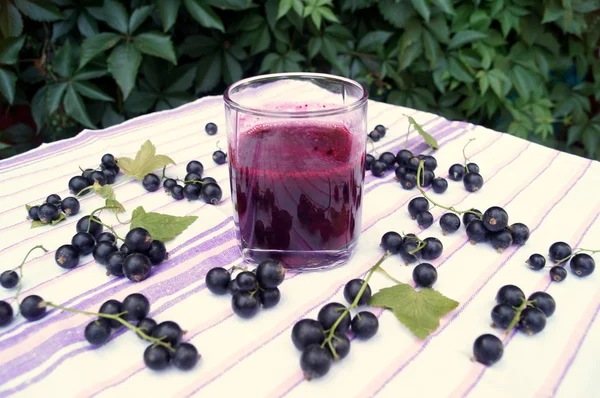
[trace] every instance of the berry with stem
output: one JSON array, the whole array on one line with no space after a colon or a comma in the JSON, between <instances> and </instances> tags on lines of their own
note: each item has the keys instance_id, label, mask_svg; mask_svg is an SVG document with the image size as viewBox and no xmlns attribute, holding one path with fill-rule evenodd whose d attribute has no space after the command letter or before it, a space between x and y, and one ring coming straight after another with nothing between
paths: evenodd
<instances>
[{"instance_id":1,"label":"berry with stem","mask_svg":"<svg viewBox=\"0 0 600 398\"><path fill-rule=\"evenodd\" d=\"M64 198L61 203L61 209L65 215L70 216L72 216L78 214L80 209L80 203L78 199L74 197L70 196L65 198Z\"/></svg>"},{"instance_id":2,"label":"berry with stem","mask_svg":"<svg viewBox=\"0 0 600 398\"><path fill-rule=\"evenodd\" d=\"M467 165L466 163L465 169L466 173L479 173L480 171L480 169L478 165L474 163L468 163Z\"/></svg>"},{"instance_id":3,"label":"berry with stem","mask_svg":"<svg viewBox=\"0 0 600 398\"><path fill-rule=\"evenodd\" d=\"M113 242L103 241L97 243L93 250L93 257L95 261L102 265L107 265L108 256L119 249L117 247Z\"/></svg>"},{"instance_id":4,"label":"berry with stem","mask_svg":"<svg viewBox=\"0 0 600 398\"><path fill-rule=\"evenodd\" d=\"M221 201L222 195L222 191L219 185L211 182L203 184L201 190L200 195L205 203L209 204L216 205Z\"/></svg>"},{"instance_id":5,"label":"berry with stem","mask_svg":"<svg viewBox=\"0 0 600 398\"><path fill-rule=\"evenodd\" d=\"M565 242L560 242L560 241L552 244L549 249L549 256L550 260L558 264L564 261L570 257L572 253L572 249L571 249L570 245Z\"/></svg>"},{"instance_id":6,"label":"berry with stem","mask_svg":"<svg viewBox=\"0 0 600 398\"><path fill-rule=\"evenodd\" d=\"M184 182L190 183L194 183L198 182L202 180L202 178L201 174L194 172L188 172L184 178Z\"/></svg>"},{"instance_id":7,"label":"berry with stem","mask_svg":"<svg viewBox=\"0 0 600 398\"><path fill-rule=\"evenodd\" d=\"M505 250L512 245L513 241L512 235L509 230L506 229L498 232L493 232L489 234L489 239L492 246L500 253L501 253Z\"/></svg>"},{"instance_id":8,"label":"berry with stem","mask_svg":"<svg viewBox=\"0 0 600 398\"><path fill-rule=\"evenodd\" d=\"M68 186L69 190L72 194L80 196L78 195L92 184L88 183L88 179L81 176L73 176L69 181Z\"/></svg>"},{"instance_id":9,"label":"berry with stem","mask_svg":"<svg viewBox=\"0 0 600 398\"><path fill-rule=\"evenodd\" d=\"M200 196L200 187L195 183L186 183L183 188L183 194L186 199L190 201L195 200L197 200Z\"/></svg>"},{"instance_id":10,"label":"berry with stem","mask_svg":"<svg viewBox=\"0 0 600 398\"><path fill-rule=\"evenodd\" d=\"M303 350L312 344L322 344L325 338L325 332L320 322L312 319L302 319L293 326L291 335L294 346L299 350Z\"/></svg>"},{"instance_id":11,"label":"berry with stem","mask_svg":"<svg viewBox=\"0 0 600 398\"><path fill-rule=\"evenodd\" d=\"M127 256L124 261L123 266L123 272L126 277L130 280L136 282L140 282L148 278L150 274L151 270L151 266L150 259L146 255L139 253L132 253Z\"/></svg>"},{"instance_id":12,"label":"berry with stem","mask_svg":"<svg viewBox=\"0 0 600 398\"><path fill-rule=\"evenodd\" d=\"M352 279L345 285L343 293L344 297L349 304L353 303L362 287L365 282L361 279ZM362 295L356 304L360 305L367 305L372 295L370 286L367 284L366 288L363 291Z\"/></svg>"},{"instance_id":13,"label":"berry with stem","mask_svg":"<svg viewBox=\"0 0 600 398\"><path fill-rule=\"evenodd\" d=\"M59 211L57 207L53 204L45 203L39 206L38 213L39 221L45 224L49 224L58 217Z\"/></svg>"},{"instance_id":14,"label":"berry with stem","mask_svg":"<svg viewBox=\"0 0 600 398\"><path fill-rule=\"evenodd\" d=\"M116 243L116 238L114 234L110 232L103 232L97 237L96 241L99 242L105 241L109 242Z\"/></svg>"},{"instance_id":15,"label":"berry with stem","mask_svg":"<svg viewBox=\"0 0 600 398\"><path fill-rule=\"evenodd\" d=\"M442 230L443 235L446 235L450 233L456 232L460 227L461 223L460 218L456 214L452 213L445 213L440 219L439 223Z\"/></svg>"},{"instance_id":16,"label":"berry with stem","mask_svg":"<svg viewBox=\"0 0 600 398\"><path fill-rule=\"evenodd\" d=\"M168 367L171 360L171 354L169 350L163 346L149 345L145 350L143 355L143 359L146 366L150 369L158 371L166 369Z\"/></svg>"},{"instance_id":17,"label":"berry with stem","mask_svg":"<svg viewBox=\"0 0 600 398\"><path fill-rule=\"evenodd\" d=\"M355 336L360 339L365 340L369 339L377 333L379 326L378 318L372 313L368 311L360 311L352 320L351 325L351 329Z\"/></svg>"},{"instance_id":18,"label":"berry with stem","mask_svg":"<svg viewBox=\"0 0 600 398\"><path fill-rule=\"evenodd\" d=\"M567 271L561 266L557 265L552 267L549 272L550 277L553 281L557 282L561 282L565 280L567 276Z\"/></svg>"},{"instance_id":19,"label":"berry with stem","mask_svg":"<svg viewBox=\"0 0 600 398\"><path fill-rule=\"evenodd\" d=\"M397 232L389 231L384 234L381 239L380 247L382 247L385 251L389 251L391 254L395 254L399 253L402 248L403 244L403 238Z\"/></svg>"},{"instance_id":20,"label":"berry with stem","mask_svg":"<svg viewBox=\"0 0 600 398\"><path fill-rule=\"evenodd\" d=\"M137 324L137 328L138 328L148 335L152 335L152 333L153 329L157 326L157 322L154 319L150 318L142 318ZM139 335L137 336L141 338Z\"/></svg>"},{"instance_id":21,"label":"berry with stem","mask_svg":"<svg viewBox=\"0 0 600 398\"><path fill-rule=\"evenodd\" d=\"M215 294L222 295L228 292L228 287L231 280L231 274L225 268L219 267L215 267L208 271L205 278L205 282L208 290Z\"/></svg>"},{"instance_id":22,"label":"berry with stem","mask_svg":"<svg viewBox=\"0 0 600 398\"><path fill-rule=\"evenodd\" d=\"M529 296L528 301L533 308L536 308L543 312L546 317L552 316L556 309L556 303L551 295L543 291L535 292Z\"/></svg>"},{"instance_id":23,"label":"berry with stem","mask_svg":"<svg viewBox=\"0 0 600 398\"><path fill-rule=\"evenodd\" d=\"M46 198L45 203L53 204L54 205L58 207L60 206L62 200L60 196L56 194L51 194Z\"/></svg>"},{"instance_id":24,"label":"berry with stem","mask_svg":"<svg viewBox=\"0 0 600 398\"><path fill-rule=\"evenodd\" d=\"M322 377L326 375L331 367L332 359L331 353L320 345L316 344L312 344L304 349L300 359L300 365L306 380L310 380ZM337 354L334 352L334 359Z\"/></svg>"},{"instance_id":25,"label":"berry with stem","mask_svg":"<svg viewBox=\"0 0 600 398\"><path fill-rule=\"evenodd\" d=\"M257 281L256 276L253 272L247 271L243 271L237 275L236 279L239 291L248 292L254 290L256 287Z\"/></svg>"},{"instance_id":26,"label":"berry with stem","mask_svg":"<svg viewBox=\"0 0 600 398\"><path fill-rule=\"evenodd\" d=\"M259 289L257 294L260 302L265 309L271 308L277 305L281 298L281 294L279 289L276 286L275 288L271 288Z\"/></svg>"},{"instance_id":27,"label":"berry with stem","mask_svg":"<svg viewBox=\"0 0 600 398\"><path fill-rule=\"evenodd\" d=\"M12 270L8 270L3 272L0 275L0 286L1 286L6 289L11 289L18 285L19 279L19 277L16 271Z\"/></svg>"},{"instance_id":28,"label":"berry with stem","mask_svg":"<svg viewBox=\"0 0 600 398\"><path fill-rule=\"evenodd\" d=\"M516 315L516 311L514 307L506 303L497 304L492 310L491 317L493 322L493 326L503 329L507 329L511 324Z\"/></svg>"},{"instance_id":29,"label":"berry with stem","mask_svg":"<svg viewBox=\"0 0 600 398\"><path fill-rule=\"evenodd\" d=\"M461 181L464 177L465 173L465 169L463 165L459 164L454 164L449 168L448 175L451 180L456 181Z\"/></svg>"},{"instance_id":30,"label":"berry with stem","mask_svg":"<svg viewBox=\"0 0 600 398\"><path fill-rule=\"evenodd\" d=\"M443 251L443 245L440 240L434 237L428 237L423 240L423 246L420 250L421 257L425 260L434 260L440 257Z\"/></svg>"},{"instance_id":31,"label":"berry with stem","mask_svg":"<svg viewBox=\"0 0 600 398\"><path fill-rule=\"evenodd\" d=\"M138 321L144 318L149 314L150 308L150 303L148 299L143 294L137 293L133 293L127 296L126 296L122 303L122 308L125 313L124 318L129 321Z\"/></svg>"},{"instance_id":32,"label":"berry with stem","mask_svg":"<svg viewBox=\"0 0 600 398\"><path fill-rule=\"evenodd\" d=\"M475 192L479 191L482 187L484 182L482 176L478 173L469 173L464 176L463 180L463 184L465 188L468 192Z\"/></svg>"},{"instance_id":33,"label":"berry with stem","mask_svg":"<svg viewBox=\"0 0 600 398\"><path fill-rule=\"evenodd\" d=\"M349 354L351 345L350 341L346 334L341 332L337 332L333 335L333 339L331 341L331 345L328 345L329 350L333 360L340 360L344 358ZM336 354L336 356L333 355L334 351Z\"/></svg>"},{"instance_id":34,"label":"berry with stem","mask_svg":"<svg viewBox=\"0 0 600 398\"><path fill-rule=\"evenodd\" d=\"M472 221L476 219L481 220L482 216L482 213L477 209L473 208L468 211L470 212L466 212L462 215L462 219L463 225L466 227Z\"/></svg>"},{"instance_id":35,"label":"berry with stem","mask_svg":"<svg viewBox=\"0 0 600 398\"><path fill-rule=\"evenodd\" d=\"M117 300L113 299L109 299L100 306L99 313L109 314L112 315L121 316L124 311L122 305L122 303ZM117 320L113 319L108 319L109 325L110 323L111 328L116 329L122 326L121 322Z\"/></svg>"},{"instance_id":36,"label":"berry with stem","mask_svg":"<svg viewBox=\"0 0 600 398\"><path fill-rule=\"evenodd\" d=\"M84 331L84 336L89 343L97 346L102 345L108 341L110 337L111 333L111 328L109 323L106 319L100 318L89 323L86 327Z\"/></svg>"},{"instance_id":37,"label":"berry with stem","mask_svg":"<svg viewBox=\"0 0 600 398\"><path fill-rule=\"evenodd\" d=\"M540 332L545 328L546 324L546 315L540 310L536 308L532 307L527 307L521 312L517 326L518 329L531 336Z\"/></svg>"},{"instance_id":38,"label":"berry with stem","mask_svg":"<svg viewBox=\"0 0 600 398\"><path fill-rule=\"evenodd\" d=\"M90 185L95 185L93 184L97 183L101 186L107 185L107 181L106 177L102 171L93 171L89 176L88 181Z\"/></svg>"},{"instance_id":39,"label":"berry with stem","mask_svg":"<svg viewBox=\"0 0 600 398\"><path fill-rule=\"evenodd\" d=\"M265 260L258 265L255 271L256 273L256 279L261 288L275 288L279 286L283 281L285 277L285 268L278 261L274 260Z\"/></svg>"},{"instance_id":40,"label":"berry with stem","mask_svg":"<svg viewBox=\"0 0 600 398\"><path fill-rule=\"evenodd\" d=\"M570 261L570 268L572 272L576 275L580 277L585 277L590 275L594 272L595 268L595 261L591 256L586 253L578 253L573 256Z\"/></svg>"},{"instance_id":41,"label":"berry with stem","mask_svg":"<svg viewBox=\"0 0 600 398\"><path fill-rule=\"evenodd\" d=\"M255 292L239 291L232 296L232 306L234 313L242 318L249 319L256 315L259 309L260 303L256 296Z\"/></svg>"},{"instance_id":42,"label":"berry with stem","mask_svg":"<svg viewBox=\"0 0 600 398\"><path fill-rule=\"evenodd\" d=\"M375 160L371 165L370 169L373 176L378 177L380 177L384 175L387 169L387 164L384 162L380 160Z\"/></svg>"},{"instance_id":43,"label":"berry with stem","mask_svg":"<svg viewBox=\"0 0 600 398\"><path fill-rule=\"evenodd\" d=\"M158 324L153 328L152 332L152 336L164 342L169 344L173 347L177 346L181 340L183 336L183 331L179 325L175 322L171 321L165 321Z\"/></svg>"},{"instance_id":44,"label":"berry with stem","mask_svg":"<svg viewBox=\"0 0 600 398\"><path fill-rule=\"evenodd\" d=\"M531 269L536 270L540 270L544 268L546 263L546 259L543 255L535 253L530 256L526 261L526 262Z\"/></svg>"},{"instance_id":45,"label":"berry with stem","mask_svg":"<svg viewBox=\"0 0 600 398\"><path fill-rule=\"evenodd\" d=\"M40 296L36 295L32 295L25 297L19 306L19 311L24 318L29 321L35 321L40 319L45 316L47 307L44 304L44 300Z\"/></svg>"},{"instance_id":46,"label":"berry with stem","mask_svg":"<svg viewBox=\"0 0 600 398\"><path fill-rule=\"evenodd\" d=\"M70 244L60 246L55 253L55 262L61 267L67 269L71 269L75 267L79 264L80 256L79 250L74 245Z\"/></svg>"},{"instance_id":47,"label":"berry with stem","mask_svg":"<svg viewBox=\"0 0 600 398\"><path fill-rule=\"evenodd\" d=\"M411 199L408 204L408 211L412 219L416 219L417 215L423 211L429 210L429 202L426 198L422 197L416 197L412 199Z\"/></svg>"},{"instance_id":48,"label":"berry with stem","mask_svg":"<svg viewBox=\"0 0 600 398\"><path fill-rule=\"evenodd\" d=\"M318 321L322 324L325 330L330 330L334 329L334 324L336 330L346 332L350 326L351 318L350 313L344 305L336 302L332 302L327 304L321 308L317 316ZM361 295L357 297L359 301L362 296L362 293L367 289L361 287Z\"/></svg>"},{"instance_id":49,"label":"berry with stem","mask_svg":"<svg viewBox=\"0 0 600 398\"><path fill-rule=\"evenodd\" d=\"M96 244L96 240L92 234L85 232L78 232L72 237L71 244L76 247L81 255L86 255L91 254Z\"/></svg>"},{"instance_id":50,"label":"berry with stem","mask_svg":"<svg viewBox=\"0 0 600 398\"><path fill-rule=\"evenodd\" d=\"M171 178L166 178L163 182L163 189L167 192L171 192L174 186L178 185L177 184L176 180Z\"/></svg>"},{"instance_id":51,"label":"berry with stem","mask_svg":"<svg viewBox=\"0 0 600 398\"><path fill-rule=\"evenodd\" d=\"M219 165L225 164L227 161L227 156L222 150L218 150L213 153L212 158L215 163Z\"/></svg>"},{"instance_id":52,"label":"berry with stem","mask_svg":"<svg viewBox=\"0 0 600 398\"><path fill-rule=\"evenodd\" d=\"M19 266L15 268L15 272L17 269L19 273L19 278L17 286L17 290L15 294L15 302L19 303L19 295L22 289L23 270L23 266L31 253L36 250L39 249L43 250L45 254L49 251L46 249L41 245L37 245L30 249L26 254L23 260Z\"/></svg>"},{"instance_id":53,"label":"berry with stem","mask_svg":"<svg viewBox=\"0 0 600 398\"><path fill-rule=\"evenodd\" d=\"M189 370L195 367L200 358L200 355L197 350L195 346L189 343L182 343L176 347L171 360L172 364L177 368L181 370Z\"/></svg>"},{"instance_id":54,"label":"berry with stem","mask_svg":"<svg viewBox=\"0 0 600 398\"><path fill-rule=\"evenodd\" d=\"M498 292L495 299L498 304L506 303L513 307L518 307L522 305L525 301L525 296L522 290L518 287L514 285L509 284L501 287Z\"/></svg>"},{"instance_id":55,"label":"berry with stem","mask_svg":"<svg viewBox=\"0 0 600 398\"><path fill-rule=\"evenodd\" d=\"M96 238L103 232L103 226L99 217L94 216L90 223L90 215L82 217L77 223L76 226L76 232L88 232Z\"/></svg>"}]
</instances>

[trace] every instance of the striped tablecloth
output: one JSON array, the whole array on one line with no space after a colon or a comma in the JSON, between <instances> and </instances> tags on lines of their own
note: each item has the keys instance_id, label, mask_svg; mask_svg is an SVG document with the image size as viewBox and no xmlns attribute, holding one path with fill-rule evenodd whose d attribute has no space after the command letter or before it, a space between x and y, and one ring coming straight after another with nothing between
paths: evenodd
<instances>
[{"instance_id":1,"label":"striped tablecloth","mask_svg":"<svg viewBox=\"0 0 600 398\"><path fill-rule=\"evenodd\" d=\"M346 281L364 274L382 254L378 246L381 235L388 231L418 232L405 207L418 192L402 190L391 172L382 178L366 177L362 236L352 263L331 271L303 274L289 272L282 287L282 302L272 310L262 310L253 320L243 320L233 314L228 297L214 296L205 289L204 276L212 267L239 265L241 260L234 236L227 166L217 166L210 160L218 140L225 147L223 98L207 97L177 109L144 116L105 130L81 132L76 138L57 142L0 162L0 271L17 266L30 248L43 243L51 253L32 257L24 266L23 295L38 294L48 301L93 312L108 298L122 299L131 292L141 292L152 300L151 316L159 321L175 320L188 332L185 336L203 355L198 367L188 373L172 369L158 373L145 369L142 356L145 345L131 332L118 331L104 347L92 348L82 336L89 317L51 310L43 320L30 323L20 317L0 330L0 396L46 396L155 397L178 396L227 397L358 397L439 396L510 397L557 396L570 397L599 396L596 379L600 371L599 271L584 280L571 275L561 284L550 282L547 272L531 272L523 262L534 252L546 253L550 243L561 239L576 247L600 246L599 198L600 164L470 124L447 121L440 116L370 101L368 127L381 123L389 127L388 135L375 145L378 151L397 151L403 146L409 114L439 141L438 174L444 174L451 164L462 161L461 150L469 138L475 138L468 151L472 160L480 165L485 184L480 193L468 194L460 183L451 182L447 193L436 196L442 203L460 208L504 206L513 221L525 222L532 230L531 238L525 247L512 247L500 255L486 245L470 246L463 231L443 237L437 222L444 210L432 209L437 223L418 235L439 237L445 246L442 256L434 262L440 274L435 288L461 305L441 320L441 327L424 341L418 340L387 311L373 310L380 318L380 333L370 341L353 342L350 355L319 380L303 381L298 354L290 339L291 328L298 319L313 317L326 302L344 300L341 292ZM52 228L29 229L24 205L40 203L50 193L67 196L67 181L83 167L97 166L103 153L132 157L146 139L151 139L161 153L171 156L178 164L167 169L170 174L183 175L187 161L197 159L204 163L207 175L215 177L224 189L224 201L217 207L198 202L174 201L162 192L148 193L135 181L122 182L115 190L118 198L130 211L136 207L176 215L198 215L198 221L168 245L170 260L158 267L149 279L139 284L106 276L105 270L86 255L79 267L66 272L55 265L53 250L72 239L77 216ZM498 287L509 283L519 285L527 295L545 289L556 299L557 309L542 333L530 338L518 332L506 340L504 359L489 369L471 361L473 340L482 333L490 333L490 313ZM383 264L399 280L410 281L412 270L394 256ZM81 214L87 214L104 203L98 196L83 198ZM407 146L415 152L431 153L421 139L412 133ZM391 285L385 277L376 274L370 283L374 291ZM205 123L215 121L221 129L213 138L203 133ZM13 293L2 289L0 299L8 299ZM116 224L111 215L103 214L103 221ZM126 226L115 228L124 234Z\"/></svg>"}]
</instances>

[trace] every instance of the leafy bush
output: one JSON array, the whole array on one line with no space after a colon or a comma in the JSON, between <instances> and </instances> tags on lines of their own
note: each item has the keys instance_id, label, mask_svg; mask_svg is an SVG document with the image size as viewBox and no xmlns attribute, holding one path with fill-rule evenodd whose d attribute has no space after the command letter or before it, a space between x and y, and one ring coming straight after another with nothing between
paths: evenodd
<instances>
[{"instance_id":1,"label":"leafy bush","mask_svg":"<svg viewBox=\"0 0 600 398\"><path fill-rule=\"evenodd\" d=\"M3 0L0 4L0 91L3 97L0 145L0 156L9 156L44 142L72 136L82 128L104 128L140 114L176 107L205 94L220 94L227 85L243 77L267 72L314 71L346 75L368 86L371 98L441 114L452 119L466 120L589 157L600 156L600 114L600 62L598 52L600 37L600 0L340 0L221 0L51 0Z\"/></svg>"}]
</instances>

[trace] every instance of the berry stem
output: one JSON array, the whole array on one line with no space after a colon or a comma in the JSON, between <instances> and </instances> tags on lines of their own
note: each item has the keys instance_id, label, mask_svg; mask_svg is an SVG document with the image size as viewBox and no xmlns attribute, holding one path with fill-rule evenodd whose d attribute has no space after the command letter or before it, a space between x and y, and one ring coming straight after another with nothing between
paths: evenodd
<instances>
[{"instance_id":1,"label":"berry stem","mask_svg":"<svg viewBox=\"0 0 600 398\"><path fill-rule=\"evenodd\" d=\"M183 179L176 178L176 180L181 182L185 184L190 183L197 183L202 185L206 182L204 182L200 180L181 180Z\"/></svg>"},{"instance_id":2,"label":"berry stem","mask_svg":"<svg viewBox=\"0 0 600 398\"><path fill-rule=\"evenodd\" d=\"M471 210L458 210L453 207L444 206L436 202L429 197L424 190L421 185L420 178L422 171L424 168L424 161L421 160L417 170L417 187L421 194L434 205L441 208L452 212L456 214L465 214L469 213L478 216L481 220L482 214Z\"/></svg>"},{"instance_id":3,"label":"berry stem","mask_svg":"<svg viewBox=\"0 0 600 398\"><path fill-rule=\"evenodd\" d=\"M247 267L232 266L229 270L230 273L232 273L236 270L242 271L246 271L247 269Z\"/></svg>"},{"instance_id":4,"label":"berry stem","mask_svg":"<svg viewBox=\"0 0 600 398\"><path fill-rule=\"evenodd\" d=\"M78 199L88 194L90 192L88 191L94 190L94 186L92 185L91 185L87 187L78 192L75 196L76 199Z\"/></svg>"},{"instance_id":5,"label":"berry stem","mask_svg":"<svg viewBox=\"0 0 600 398\"><path fill-rule=\"evenodd\" d=\"M468 158L466 155L466 151L465 153L467 147L471 142L475 140L475 138L471 138L463 148L462 152L463 154L464 162L467 174L469 171L467 165L469 159Z\"/></svg>"},{"instance_id":6,"label":"berry stem","mask_svg":"<svg viewBox=\"0 0 600 398\"><path fill-rule=\"evenodd\" d=\"M395 278L391 275L384 269L382 267L378 267L377 270L386 276L391 280L398 284L402 283L402 282Z\"/></svg>"},{"instance_id":7,"label":"berry stem","mask_svg":"<svg viewBox=\"0 0 600 398\"><path fill-rule=\"evenodd\" d=\"M117 234L117 233L113 227L109 225L104 223L94 216L94 211L90 216L90 220L88 223L88 228L87 232L89 233L90 228L91 224L92 221L97 223L103 226L111 231L115 237L115 238L120 240L124 242L125 240Z\"/></svg>"},{"instance_id":8,"label":"berry stem","mask_svg":"<svg viewBox=\"0 0 600 398\"><path fill-rule=\"evenodd\" d=\"M568 256L564 258L559 260L555 265L558 265L562 263L567 261L577 254L581 253L582 252L587 252L593 254L600 252L600 250L596 250L581 248L575 248L572 253Z\"/></svg>"},{"instance_id":9,"label":"berry stem","mask_svg":"<svg viewBox=\"0 0 600 398\"><path fill-rule=\"evenodd\" d=\"M516 310L515 316L507 328L505 334L508 335L517 324L524 309L529 305L533 304L536 300L530 301L528 301L524 299L522 299L522 303Z\"/></svg>"},{"instance_id":10,"label":"berry stem","mask_svg":"<svg viewBox=\"0 0 600 398\"><path fill-rule=\"evenodd\" d=\"M377 155L379 155L379 154L375 147L373 139L368 135L367 134L367 139L371 145L372 151L374 153Z\"/></svg>"},{"instance_id":11,"label":"berry stem","mask_svg":"<svg viewBox=\"0 0 600 398\"><path fill-rule=\"evenodd\" d=\"M15 294L15 301L18 305L19 303L19 295L22 289L23 267L27 259L32 252L37 249L41 249L46 253L49 251L46 249L41 245L37 245L28 251L20 265L13 270L19 270L19 278L17 288L17 290Z\"/></svg>"},{"instance_id":12,"label":"berry stem","mask_svg":"<svg viewBox=\"0 0 600 398\"><path fill-rule=\"evenodd\" d=\"M164 338L156 338L148 335L141 329L135 326L122 318L120 317L128 312L127 311L117 314L113 314L97 313L74 309L54 304L46 301L39 304L48 307L50 307L69 312L87 315L90 316L95 316L108 319L115 320L136 333L146 341L152 342L156 345L161 345L170 350L171 351L175 351L170 343L166 343L161 340Z\"/></svg>"}]
</instances>

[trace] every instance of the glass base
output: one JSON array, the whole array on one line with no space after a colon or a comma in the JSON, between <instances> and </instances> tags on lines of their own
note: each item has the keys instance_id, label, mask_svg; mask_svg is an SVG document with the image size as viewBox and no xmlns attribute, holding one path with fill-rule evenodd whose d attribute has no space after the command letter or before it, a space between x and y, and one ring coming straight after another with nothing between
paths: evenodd
<instances>
[{"instance_id":1,"label":"glass base","mask_svg":"<svg viewBox=\"0 0 600 398\"><path fill-rule=\"evenodd\" d=\"M352 256L357 242L356 241L339 250L307 251L273 250L246 248L242 248L242 256L245 262L251 264L256 265L267 259L275 259L281 262L286 269L297 271L312 271L329 269L346 264Z\"/></svg>"}]
</instances>

